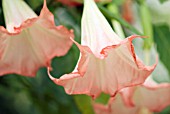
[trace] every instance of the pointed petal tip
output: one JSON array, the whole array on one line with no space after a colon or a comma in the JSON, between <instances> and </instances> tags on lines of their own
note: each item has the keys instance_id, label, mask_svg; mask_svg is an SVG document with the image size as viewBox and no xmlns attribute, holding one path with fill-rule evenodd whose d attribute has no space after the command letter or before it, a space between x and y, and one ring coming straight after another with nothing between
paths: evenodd
<instances>
[{"instance_id":1,"label":"pointed petal tip","mask_svg":"<svg viewBox=\"0 0 170 114\"><path fill-rule=\"evenodd\" d=\"M50 79L56 83L56 78L53 77L50 72L52 69L51 67L47 67L47 73Z\"/></svg>"},{"instance_id":2,"label":"pointed petal tip","mask_svg":"<svg viewBox=\"0 0 170 114\"><path fill-rule=\"evenodd\" d=\"M157 65L158 61L158 54L155 59L155 63L153 65L149 66L145 66L141 60L136 57L138 56L136 56L134 47L132 43L132 39L133 40L137 38L148 38L145 36L133 35L129 37L128 38L129 42L130 40L130 47L131 53L134 59L134 61L139 69L145 69L143 70L153 71Z\"/></svg>"},{"instance_id":3,"label":"pointed petal tip","mask_svg":"<svg viewBox=\"0 0 170 114\"><path fill-rule=\"evenodd\" d=\"M47 7L47 3L46 0L44 0L43 7L43 9L49 11Z\"/></svg>"}]
</instances>

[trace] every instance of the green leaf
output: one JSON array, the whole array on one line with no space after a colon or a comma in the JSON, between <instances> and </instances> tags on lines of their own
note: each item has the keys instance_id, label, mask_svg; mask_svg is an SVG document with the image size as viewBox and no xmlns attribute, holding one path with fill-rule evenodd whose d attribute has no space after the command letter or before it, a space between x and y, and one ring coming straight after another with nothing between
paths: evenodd
<instances>
[{"instance_id":1,"label":"green leaf","mask_svg":"<svg viewBox=\"0 0 170 114\"><path fill-rule=\"evenodd\" d=\"M47 72L45 68L41 68L43 69L40 69L35 78L23 77L16 75L10 75L2 77L0 77L0 100L2 101L0 107L0 114L81 114L76 105L72 96L67 95L64 90L62 86L58 86L51 81L47 75ZM9 112L13 110L13 113ZM9 106L10 103L10 108ZM14 111L16 110L17 112Z\"/></svg>"},{"instance_id":2,"label":"green leaf","mask_svg":"<svg viewBox=\"0 0 170 114\"><path fill-rule=\"evenodd\" d=\"M157 26L154 26L154 39L157 45L157 49L159 53L160 60L162 61L165 66L166 67L167 67L169 74L170 72L170 63L169 59L170 51L170 37L169 39L170 34L170 30L168 26L166 25L161 25Z\"/></svg>"},{"instance_id":3,"label":"green leaf","mask_svg":"<svg viewBox=\"0 0 170 114\"><path fill-rule=\"evenodd\" d=\"M31 8L35 9L41 5L43 4L43 0L26 0L31 7Z\"/></svg>"},{"instance_id":4,"label":"green leaf","mask_svg":"<svg viewBox=\"0 0 170 114\"><path fill-rule=\"evenodd\" d=\"M123 4L125 0L112 0L113 3L117 5L122 5Z\"/></svg>"},{"instance_id":5,"label":"green leaf","mask_svg":"<svg viewBox=\"0 0 170 114\"><path fill-rule=\"evenodd\" d=\"M2 8L0 6L0 26L5 26L4 16L3 15Z\"/></svg>"},{"instance_id":6,"label":"green leaf","mask_svg":"<svg viewBox=\"0 0 170 114\"><path fill-rule=\"evenodd\" d=\"M169 0L158 0L161 2L159 3L163 3Z\"/></svg>"},{"instance_id":7,"label":"green leaf","mask_svg":"<svg viewBox=\"0 0 170 114\"><path fill-rule=\"evenodd\" d=\"M103 93L95 100L95 101L99 103L107 105L106 104L108 103L110 96L110 95Z\"/></svg>"},{"instance_id":8,"label":"green leaf","mask_svg":"<svg viewBox=\"0 0 170 114\"><path fill-rule=\"evenodd\" d=\"M95 114L93 109L91 97L90 97L86 95L75 95L74 98L76 102L76 103L81 111L82 113L83 114Z\"/></svg>"},{"instance_id":9,"label":"green leaf","mask_svg":"<svg viewBox=\"0 0 170 114\"><path fill-rule=\"evenodd\" d=\"M157 114L169 114L170 112L170 106L169 106L167 107L163 110L163 111L159 113L154 113Z\"/></svg>"}]
</instances>

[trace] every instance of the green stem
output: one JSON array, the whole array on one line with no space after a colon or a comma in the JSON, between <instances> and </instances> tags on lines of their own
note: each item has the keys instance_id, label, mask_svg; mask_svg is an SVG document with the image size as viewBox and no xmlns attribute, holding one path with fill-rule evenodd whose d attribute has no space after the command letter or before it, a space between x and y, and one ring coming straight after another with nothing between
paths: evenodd
<instances>
[{"instance_id":1,"label":"green stem","mask_svg":"<svg viewBox=\"0 0 170 114\"><path fill-rule=\"evenodd\" d=\"M124 37L125 39L125 36L122 28L121 25L117 20L113 19L111 21L116 33L123 39ZM116 5L112 3L110 4L109 4L107 8L108 8L108 10L116 15L118 15L118 9Z\"/></svg>"},{"instance_id":2,"label":"green stem","mask_svg":"<svg viewBox=\"0 0 170 114\"><path fill-rule=\"evenodd\" d=\"M111 19L115 19L116 20L125 27L129 29L135 33L139 35L144 35L137 30L137 29L132 26L127 22L119 16L116 15L109 11L104 7L100 4L98 4L98 6L102 12L105 16Z\"/></svg>"},{"instance_id":3,"label":"green stem","mask_svg":"<svg viewBox=\"0 0 170 114\"><path fill-rule=\"evenodd\" d=\"M153 29L151 20L151 16L147 5L146 2L146 0L138 0L140 7L140 15L142 23L142 24L144 35L148 36L150 38L146 38L144 41L144 49L148 49L148 50L152 47L153 43Z\"/></svg>"}]
</instances>

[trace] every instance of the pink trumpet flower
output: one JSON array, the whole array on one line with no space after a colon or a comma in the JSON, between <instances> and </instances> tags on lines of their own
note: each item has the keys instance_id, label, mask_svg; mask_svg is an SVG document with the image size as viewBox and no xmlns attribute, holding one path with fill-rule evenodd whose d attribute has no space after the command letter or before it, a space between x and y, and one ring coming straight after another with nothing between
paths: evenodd
<instances>
[{"instance_id":1,"label":"pink trumpet flower","mask_svg":"<svg viewBox=\"0 0 170 114\"><path fill-rule=\"evenodd\" d=\"M46 0L44 0L44 5L42 10L41 11L40 16L37 16L27 4L22 0L3 0L3 8L5 19L7 29L3 28L5 27L0 26L0 75L14 73L27 76L35 76L38 69L45 66L50 67L50 62L53 57L58 56L62 56L66 54L70 48L72 44L70 37L74 38L73 33L73 31L68 31L65 27L61 26L55 26L53 14L49 11L46 5Z\"/></svg>"},{"instance_id":2,"label":"pink trumpet flower","mask_svg":"<svg viewBox=\"0 0 170 114\"><path fill-rule=\"evenodd\" d=\"M135 87L130 87L123 89L120 93L120 95L117 95L115 99L112 98L107 106L105 106L101 104L95 104L94 107L96 114L151 114L154 112L159 112L169 105L170 105L170 84L166 83L158 84L151 79L147 80L146 81L143 85Z\"/></svg>"},{"instance_id":3,"label":"pink trumpet flower","mask_svg":"<svg viewBox=\"0 0 170 114\"><path fill-rule=\"evenodd\" d=\"M114 32L105 18L99 10L93 0L84 0L84 10L82 20L82 34L81 45L74 41L76 45L77 45L81 52L80 58L77 65L75 69L72 73L64 75L58 79L54 78L49 74L50 78L58 85L64 86L65 90L68 94L86 94L91 96L95 98L102 92L107 93L113 96L121 89L125 87L137 85L143 83L148 76L149 76L156 66L157 63L152 66L145 66L139 59L135 54L132 42L133 39L140 36L134 35L129 37L122 41Z\"/></svg>"}]
</instances>

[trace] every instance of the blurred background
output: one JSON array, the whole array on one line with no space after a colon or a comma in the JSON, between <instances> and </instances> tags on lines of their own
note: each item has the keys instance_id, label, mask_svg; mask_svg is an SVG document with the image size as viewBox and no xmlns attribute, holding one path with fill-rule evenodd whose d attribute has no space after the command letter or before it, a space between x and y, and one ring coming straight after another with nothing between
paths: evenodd
<instances>
[{"instance_id":1,"label":"blurred background","mask_svg":"<svg viewBox=\"0 0 170 114\"><path fill-rule=\"evenodd\" d=\"M152 41L146 41L143 46L143 41L138 40L134 42L135 46L136 52L142 60L143 56L141 51L144 49L150 48L150 42L154 42L155 44L156 50L154 49L153 53L158 52L160 60L158 65L156 69L153 74L154 79L159 83L164 82L170 82L170 56L169 58L170 52L170 0L104 0L98 0L99 7L103 13L107 18L110 24L112 25L114 21L118 22L121 26L126 37L133 34L145 35L149 37ZM93 110L90 97L83 95L67 95L62 87L55 84L49 79L47 73L46 68L41 68L38 72L35 78L31 78L12 74L0 77L0 114L93 114ZM75 40L80 42L81 34L81 18L83 9L83 5L81 0L47 0L47 5L50 11L54 14L55 20L56 25L63 25L70 29L73 29L75 34ZM63 74L72 72L77 62L79 55L79 50L74 44L66 56L61 57L57 57L53 59L52 64L53 69L52 75L58 78ZM38 14L40 13L43 4L43 0L25 0L32 9ZM0 25L5 26L3 14L2 5L0 5ZM157 114L170 114L170 107L168 107L160 113L154 113ZM99 100L102 101L102 98ZM113 6L110 8L108 7Z\"/></svg>"}]
</instances>

